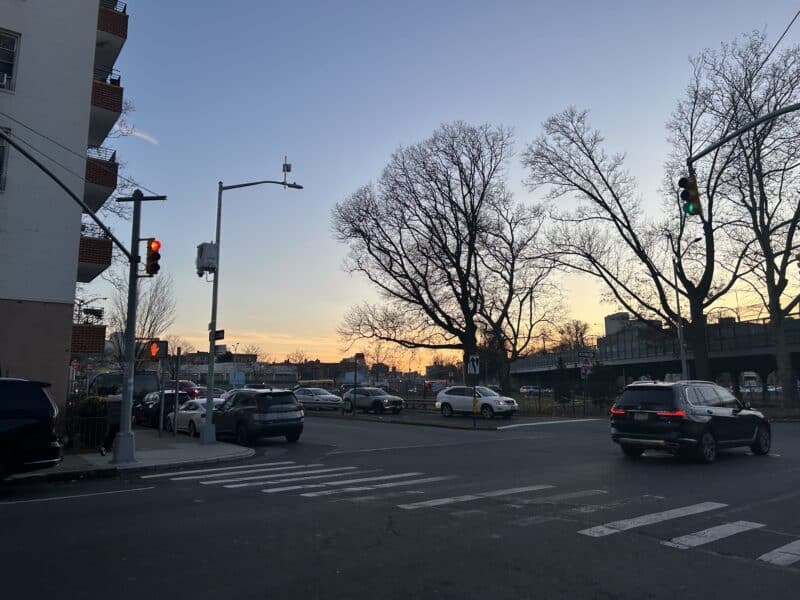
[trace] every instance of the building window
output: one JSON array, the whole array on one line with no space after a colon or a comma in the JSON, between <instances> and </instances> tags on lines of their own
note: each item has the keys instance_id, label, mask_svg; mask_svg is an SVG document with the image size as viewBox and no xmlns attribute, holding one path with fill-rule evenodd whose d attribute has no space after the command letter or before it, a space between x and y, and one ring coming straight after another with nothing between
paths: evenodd
<instances>
[{"instance_id":1,"label":"building window","mask_svg":"<svg viewBox=\"0 0 800 600\"><path fill-rule=\"evenodd\" d=\"M15 69L19 43L19 35L4 30L0 30L0 89L10 90L14 90Z\"/></svg>"},{"instance_id":2,"label":"building window","mask_svg":"<svg viewBox=\"0 0 800 600\"><path fill-rule=\"evenodd\" d=\"M0 138L0 191L3 191L5 188L6 170L8 151L8 144L4 138ZM3 133L10 133L10 130L2 128Z\"/></svg>"}]
</instances>

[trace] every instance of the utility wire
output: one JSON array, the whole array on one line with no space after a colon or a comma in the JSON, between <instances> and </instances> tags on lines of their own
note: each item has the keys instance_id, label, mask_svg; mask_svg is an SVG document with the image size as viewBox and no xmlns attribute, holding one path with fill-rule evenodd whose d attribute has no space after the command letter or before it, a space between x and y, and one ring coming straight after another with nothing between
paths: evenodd
<instances>
[{"instance_id":1,"label":"utility wire","mask_svg":"<svg viewBox=\"0 0 800 600\"><path fill-rule=\"evenodd\" d=\"M86 154L78 152L64 145L43 133L0 110L0 115L10 120L31 132L50 142L68 152L84 160L87 158ZM151 194L156 196L156 192L137 182L121 175L117 174L118 178ZM74 173L41 151L33 147L26 141L15 135L16 138L33 148L40 154L85 181L83 177ZM113 170L103 165L99 166L108 173L113 174Z\"/></svg>"}]
</instances>

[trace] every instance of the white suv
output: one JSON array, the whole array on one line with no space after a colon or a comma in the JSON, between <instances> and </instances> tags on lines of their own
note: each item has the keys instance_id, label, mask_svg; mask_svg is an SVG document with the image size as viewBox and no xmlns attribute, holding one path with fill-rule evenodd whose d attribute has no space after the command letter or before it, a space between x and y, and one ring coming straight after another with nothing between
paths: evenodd
<instances>
[{"instance_id":1,"label":"white suv","mask_svg":"<svg viewBox=\"0 0 800 600\"><path fill-rule=\"evenodd\" d=\"M451 386L440 391L437 395L435 407L440 410L443 416L448 417L455 413L471 413L473 409L473 388L476 395L478 406L478 410L483 417L489 419L493 418L495 414L501 415L506 418L510 418L518 409L518 404L513 398L502 396L496 392L484 386L471 387L467 386Z\"/></svg>"}]
</instances>

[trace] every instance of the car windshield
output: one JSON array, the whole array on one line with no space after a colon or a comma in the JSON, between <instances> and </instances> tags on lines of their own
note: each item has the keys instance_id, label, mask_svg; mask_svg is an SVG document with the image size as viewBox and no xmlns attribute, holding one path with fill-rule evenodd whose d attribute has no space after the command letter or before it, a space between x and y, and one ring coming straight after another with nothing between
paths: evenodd
<instances>
[{"instance_id":1,"label":"car windshield","mask_svg":"<svg viewBox=\"0 0 800 600\"><path fill-rule=\"evenodd\" d=\"M620 408L631 409L638 408L644 410L669 410L674 408L673 390L669 387L642 386L625 389L616 404Z\"/></svg>"},{"instance_id":2,"label":"car windshield","mask_svg":"<svg viewBox=\"0 0 800 600\"><path fill-rule=\"evenodd\" d=\"M485 397L501 396L497 392L489 388L482 386L477 386L477 390L480 395Z\"/></svg>"}]
</instances>

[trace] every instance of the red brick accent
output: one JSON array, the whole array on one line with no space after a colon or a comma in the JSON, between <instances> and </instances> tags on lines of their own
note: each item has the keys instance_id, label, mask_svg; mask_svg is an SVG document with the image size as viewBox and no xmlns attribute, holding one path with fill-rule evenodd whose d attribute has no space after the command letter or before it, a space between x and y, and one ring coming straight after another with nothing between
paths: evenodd
<instances>
[{"instance_id":1,"label":"red brick accent","mask_svg":"<svg viewBox=\"0 0 800 600\"><path fill-rule=\"evenodd\" d=\"M113 189L117 188L118 163L89 157L86 162L85 175L86 182Z\"/></svg>"},{"instance_id":2,"label":"red brick accent","mask_svg":"<svg viewBox=\"0 0 800 600\"><path fill-rule=\"evenodd\" d=\"M112 10L100 7L98 17L97 28L102 31L107 32L127 40L128 20L128 15Z\"/></svg>"},{"instance_id":3,"label":"red brick accent","mask_svg":"<svg viewBox=\"0 0 800 600\"><path fill-rule=\"evenodd\" d=\"M91 99L92 105L119 113L122 111L123 99L123 88L119 86L113 85L99 81L93 80L92 96Z\"/></svg>"},{"instance_id":4,"label":"red brick accent","mask_svg":"<svg viewBox=\"0 0 800 600\"><path fill-rule=\"evenodd\" d=\"M106 326L102 325L72 324L71 353L75 354L92 353L103 353L105 348Z\"/></svg>"},{"instance_id":5,"label":"red brick accent","mask_svg":"<svg viewBox=\"0 0 800 600\"><path fill-rule=\"evenodd\" d=\"M104 265L110 265L112 257L112 240L105 238L99 238L82 236L80 239L79 254L79 262Z\"/></svg>"}]
</instances>

